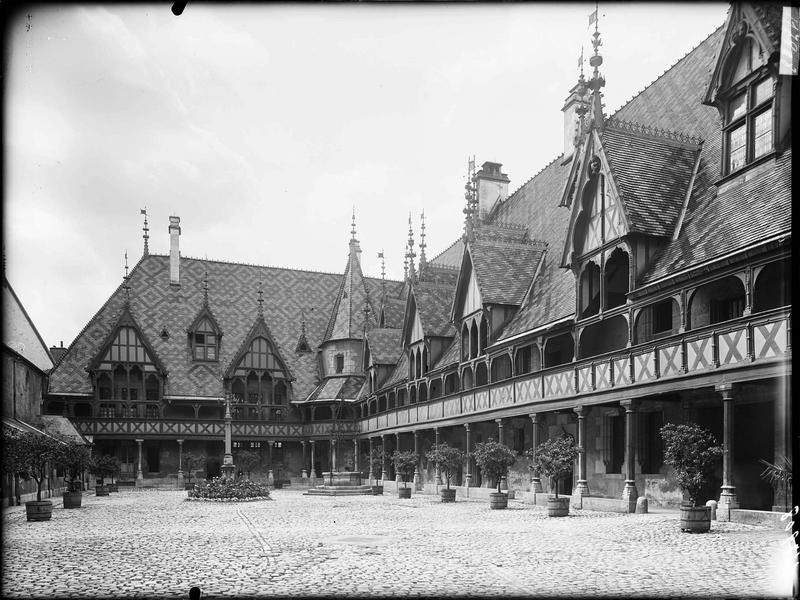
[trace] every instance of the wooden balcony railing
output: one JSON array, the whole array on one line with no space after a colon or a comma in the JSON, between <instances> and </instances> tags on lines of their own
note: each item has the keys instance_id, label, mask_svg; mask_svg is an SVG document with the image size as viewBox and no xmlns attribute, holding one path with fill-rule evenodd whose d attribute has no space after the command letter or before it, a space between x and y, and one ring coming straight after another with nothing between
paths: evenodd
<instances>
[{"instance_id":1,"label":"wooden balcony railing","mask_svg":"<svg viewBox=\"0 0 800 600\"><path fill-rule=\"evenodd\" d=\"M656 382L693 376L723 367L740 367L784 359L790 352L791 315L784 309L709 326L563 365L546 369L422 403L400 407L361 419L359 423L361 434L392 428L484 412L515 405L534 405L541 402L582 396L643 383Z\"/></svg>"}]
</instances>

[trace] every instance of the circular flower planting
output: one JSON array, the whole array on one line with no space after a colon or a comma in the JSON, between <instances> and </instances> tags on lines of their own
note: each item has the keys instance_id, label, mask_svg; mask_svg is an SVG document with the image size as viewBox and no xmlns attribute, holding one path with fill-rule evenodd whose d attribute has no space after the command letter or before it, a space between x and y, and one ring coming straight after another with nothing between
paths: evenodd
<instances>
[{"instance_id":1,"label":"circular flower planting","mask_svg":"<svg viewBox=\"0 0 800 600\"><path fill-rule=\"evenodd\" d=\"M221 477L215 477L209 481L203 480L195 484L193 489L188 491L188 500L228 502L252 501L269 499L269 491L267 485L242 478L237 479Z\"/></svg>"}]
</instances>

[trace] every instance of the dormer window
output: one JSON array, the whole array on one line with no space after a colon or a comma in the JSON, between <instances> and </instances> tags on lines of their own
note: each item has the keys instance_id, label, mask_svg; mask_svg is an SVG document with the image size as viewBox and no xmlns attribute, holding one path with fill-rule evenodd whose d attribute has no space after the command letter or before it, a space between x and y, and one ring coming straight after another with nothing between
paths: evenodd
<instances>
[{"instance_id":1,"label":"dormer window","mask_svg":"<svg viewBox=\"0 0 800 600\"><path fill-rule=\"evenodd\" d=\"M772 151L774 147L773 124L774 117L773 104L775 93L775 80L759 68L760 63L758 45L751 38L743 42L734 70L729 80L730 86L726 94L724 114L724 164L725 174L730 174L746 166Z\"/></svg>"},{"instance_id":2,"label":"dormer window","mask_svg":"<svg viewBox=\"0 0 800 600\"><path fill-rule=\"evenodd\" d=\"M209 317L205 316L198 320L190 334L192 356L195 361L217 361L219 357L219 346L220 336L218 331Z\"/></svg>"}]
</instances>

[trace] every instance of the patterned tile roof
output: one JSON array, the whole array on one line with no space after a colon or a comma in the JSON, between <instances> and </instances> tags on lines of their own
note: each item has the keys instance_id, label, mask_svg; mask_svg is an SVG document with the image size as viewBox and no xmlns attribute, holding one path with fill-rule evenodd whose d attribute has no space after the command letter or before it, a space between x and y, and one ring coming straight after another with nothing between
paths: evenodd
<instances>
[{"instance_id":1,"label":"patterned tile roof","mask_svg":"<svg viewBox=\"0 0 800 600\"><path fill-rule=\"evenodd\" d=\"M405 297L392 297L387 295L384 299L383 303L384 317L384 327L391 328L401 328L403 323L406 301Z\"/></svg>"},{"instance_id":2,"label":"patterned tile roof","mask_svg":"<svg viewBox=\"0 0 800 600\"><path fill-rule=\"evenodd\" d=\"M408 352L401 352L397 365L391 375L387 379L382 388L387 388L407 381L408 377Z\"/></svg>"},{"instance_id":3,"label":"patterned tile roof","mask_svg":"<svg viewBox=\"0 0 800 600\"><path fill-rule=\"evenodd\" d=\"M367 331L366 335L369 348L370 355L374 364L391 365L395 365L402 350L401 342L402 330L398 328L377 328Z\"/></svg>"},{"instance_id":4,"label":"patterned tile roof","mask_svg":"<svg viewBox=\"0 0 800 600\"><path fill-rule=\"evenodd\" d=\"M334 339L346 339L361 338L366 324L367 328L376 326L376 311L364 281L358 256L358 243L352 240L347 264L341 282L323 341ZM364 311L365 307L369 308L368 316Z\"/></svg>"},{"instance_id":5,"label":"patterned tile roof","mask_svg":"<svg viewBox=\"0 0 800 600\"><path fill-rule=\"evenodd\" d=\"M420 318L423 330L426 336L449 337L455 335L455 330L449 321L455 288L455 284L436 284L423 282L415 284L412 292L416 300L417 311Z\"/></svg>"},{"instance_id":6,"label":"patterned tile roof","mask_svg":"<svg viewBox=\"0 0 800 600\"><path fill-rule=\"evenodd\" d=\"M545 248L544 243L518 242L484 238L477 238L468 244L482 301L487 304L521 305Z\"/></svg>"},{"instance_id":7,"label":"patterned tile roof","mask_svg":"<svg viewBox=\"0 0 800 600\"><path fill-rule=\"evenodd\" d=\"M620 199L630 224L630 231L665 237L671 236L681 213L700 147L665 137L647 128L622 123L616 120L610 120L600 135L605 153L609 161L613 179L620 193Z\"/></svg>"},{"instance_id":8,"label":"patterned tile roof","mask_svg":"<svg viewBox=\"0 0 800 600\"><path fill-rule=\"evenodd\" d=\"M459 268L461 263L464 247L463 238L459 237L446 249L428 263Z\"/></svg>"},{"instance_id":9,"label":"patterned tile roof","mask_svg":"<svg viewBox=\"0 0 800 600\"><path fill-rule=\"evenodd\" d=\"M130 311L168 372L164 395L217 397L222 393L221 374L256 321L258 281L263 281L264 301L264 319L288 368L297 379L292 383L293 399L304 399L317 385L318 367L316 353L296 353L295 348L301 332L301 310L305 313L307 339L313 350L321 344L342 280L342 275L185 258L180 259L180 287L169 285L169 256L150 255L141 259L131 272L129 283L131 287ZM50 377L50 393L92 393L91 381L85 369L112 330L123 308L124 293L120 285L74 341ZM199 363L191 360L187 331L199 313L203 303L202 280L207 270L209 283L209 305L222 330L219 362ZM379 297L381 280L363 278L371 297ZM388 292L397 294L402 283L386 281ZM163 327L169 332L166 340L160 336Z\"/></svg>"},{"instance_id":10,"label":"patterned tile roof","mask_svg":"<svg viewBox=\"0 0 800 600\"><path fill-rule=\"evenodd\" d=\"M362 376L344 376L338 377L332 376L327 378L315 388L307 398L292 400L296 404L310 402L331 402L344 400L345 401L355 401L366 379Z\"/></svg>"},{"instance_id":11,"label":"patterned tile roof","mask_svg":"<svg viewBox=\"0 0 800 600\"><path fill-rule=\"evenodd\" d=\"M43 372L49 371L54 365L54 360L42 338L10 284L4 276L2 294L2 343L29 361Z\"/></svg>"},{"instance_id":12,"label":"patterned tile roof","mask_svg":"<svg viewBox=\"0 0 800 600\"><path fill-rule=\"evenodd\" d=\"M431 369L432 372L438 369L443 369L451 365L457 364L459 361L460 339L456 336L439 359Z\"/></svg>"},{"instance_id":13,"label":"patterned tile roof","mask_svg":"<svg viewBox=\"0 0 800 600\"><path fill-rule=\"evenodd\" d=\"M767 169L748 180L717 193L715 186L708 191L685 221L679 237L664 249L641 279L644 285L675 272L722 256L760 241L783 235L790 236L792 227L791 149L778 158L773 168Z\"/></svg>"}]
</instances>

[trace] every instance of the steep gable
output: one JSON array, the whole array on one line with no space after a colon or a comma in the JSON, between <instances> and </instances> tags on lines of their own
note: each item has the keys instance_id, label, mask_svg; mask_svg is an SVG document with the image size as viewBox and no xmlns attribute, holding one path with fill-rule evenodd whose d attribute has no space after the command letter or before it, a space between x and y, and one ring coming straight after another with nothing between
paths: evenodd
<instances>
[{"instance_id":1,"label":"steep gable","mask_svg":"<svg viewBox=\"0 0 800 600\"><path fill-rule=\"evenodd\" d=\"M4 276L3 281L3 296L2 300L3 326L2 330L3 338L3 344L29 361L43 372L49 371L53 366L53 360L47 347L17 296Z\"/></svg>"}]
</instances>

